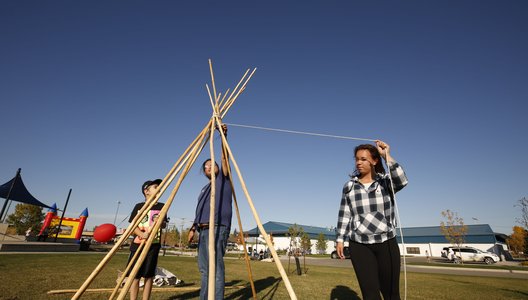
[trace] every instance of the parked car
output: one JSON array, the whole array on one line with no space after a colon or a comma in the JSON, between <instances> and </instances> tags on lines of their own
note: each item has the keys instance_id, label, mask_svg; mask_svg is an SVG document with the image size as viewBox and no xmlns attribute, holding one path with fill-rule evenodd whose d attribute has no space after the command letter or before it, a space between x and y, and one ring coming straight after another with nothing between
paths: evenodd
<instances>
[{"instance_id":1,"label":"parked car","mask_svg":"<svg viewBox=\"0 0 528 300\"><path fill-rule=\"evenodd\" d=\"M349 259L350 258L349 251L349 247L347 246L345 246L343 251L346 259ZM335 250L330 254L332 255L330 255L332 259L338 259L337 251Z\"/></svg>"},{"instance_id":2,"label":"parked car","mask_svg":"<svg viewBox=\"0 0 528 300\"><path fill-rule=\"evenodd\" d=\"M235 243L228 242L227 245L226 250L231 251L238 250L238 245Z\"/></svg>"},{"instance_id":3,"label":"parked car","mask_svg":"<svg viewBox=\"0 0 528 300\"><path fill-rule=\"evenodd\" d=\"M441 253L442 257L447 258L445 259L451 260L455 263L460 263L461 261L466 262L483 262L487 264L492 264L500 261L499 256L494 253L481 251L481 250L476 248L470 247L460 247L460 251L458 247L445 247ZM451 248L454 253L454 257L449 257L449 251Z\"/></svg>"}]
</instances>

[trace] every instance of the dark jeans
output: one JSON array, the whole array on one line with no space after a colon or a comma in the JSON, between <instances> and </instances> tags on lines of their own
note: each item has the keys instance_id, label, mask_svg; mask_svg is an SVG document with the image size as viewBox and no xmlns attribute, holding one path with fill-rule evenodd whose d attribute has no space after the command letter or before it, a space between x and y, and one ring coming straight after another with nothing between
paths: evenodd
<instances>
[{"instance_id":1,"label":"dark jeans","mask_svg":"<svg viewBox=\"0 0 528 300\"><path fill-rule=\"evenodd\" d=\"M224 299L225 277L225 270L223 257L226 251L227 242L229 235L229 230L226 226L218 225L215 228L215 260L216 264L215 273L215 299L220 300ZM209 228L199 230L198 266L201 274L201 282L200 299L208 299L208 289L209 255Z\"/></svg>"},{"instance_id":2,"label":"dark jeans","mask_svg":"<svg viewBox=\"0 0 528 300\"><path fill-rule=\"evenodd\" d=\"M380 292L385 300L400 300L399 292L400 262L400 253L398 245L395 238L382 243L372 244L364 244L353 242L349 242L349 250L352 262L361 290L362 295L364 300L381 299Z\"/></svg>"}]
</instances>

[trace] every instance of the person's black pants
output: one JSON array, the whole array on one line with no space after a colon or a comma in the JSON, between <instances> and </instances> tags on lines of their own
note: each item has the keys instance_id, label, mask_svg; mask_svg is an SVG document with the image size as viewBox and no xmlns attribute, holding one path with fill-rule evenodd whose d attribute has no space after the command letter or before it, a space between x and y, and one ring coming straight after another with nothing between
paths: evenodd
<instances>
[{"instance_id":1,"label":"person's black pants","mask_svg":"<svg viewBox=\"0 0 528 300\"><path fill-rule=\"evenodd\" d=\"M400 267L400 252L395 237L382 243L372 244L364 244L353 242L349 242L349 250L351 259L361 290L362 295L364 300L381 299L380 292L385 300L400 300L399 289Z\"/></svg>"}]
</instances>

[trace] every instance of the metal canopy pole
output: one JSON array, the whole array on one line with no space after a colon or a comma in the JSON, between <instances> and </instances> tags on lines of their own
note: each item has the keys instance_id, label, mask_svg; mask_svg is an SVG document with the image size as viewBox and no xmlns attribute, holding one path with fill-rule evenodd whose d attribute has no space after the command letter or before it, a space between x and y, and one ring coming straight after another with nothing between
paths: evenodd
<instances>
[{"instance_id":1,"label":"metal canopy pole","mask_svg":"<svg viewBox=\"0 0 528 300\"><path fill-rule=\"evenodd\" d=\"M70 189L67 198L64 208L63 212L62 213L61 219L60 219L58 227L55 233L54 243L55 242L57 241L58 234L59 234L62 223L66 210L70 197L72 191L71 187Z\"/></svg>"}]
</instances>

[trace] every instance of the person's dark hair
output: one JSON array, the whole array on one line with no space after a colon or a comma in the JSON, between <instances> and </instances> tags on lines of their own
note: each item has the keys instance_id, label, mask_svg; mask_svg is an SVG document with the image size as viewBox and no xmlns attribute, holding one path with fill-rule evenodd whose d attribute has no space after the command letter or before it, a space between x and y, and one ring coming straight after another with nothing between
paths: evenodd
<instances>
[{"instance_id":1,"label":"person's dark hair","mask_svg":"<svg viewBox=\"0 0 528 300\"><path fill-rule=\"evenodd\" d=\"M202 163L201 172L203 174L205 174L205 166L208 161L211 161L211 159L207 159ZM218 165L215 160L215 165L218 169L219 167Z\"/></svg>"},{"instance_id":2,"label":"person's dark hair","mask_svg":"<svg viewBox=\"0 0 528 300\"><path fill-rule=\"evenodd\" d=\"M145 194L145 189L146 189L150 186L155 184L157 185L161 184L162 180L163 179L157 179L153 180L149 180L144 183L143 184L141 190L143 194L144 196Z\"/></svg>"},{"instance_id":3,"label":"person's dark hair","mask_svg":"<svg viewBox=\"0 0 528 300\"><path fill-rule=\"evenodd\" d=\"M357 146L356 146L354 150L354 156L356 156L357 152L360 150L365 150L369 151L373 159L375 159L379 162L375 165L375 172L385 174L385 168L384 170L382 159L378 150L374 145L368 144L362 144Z\"/></svg>"}]
</instances>

